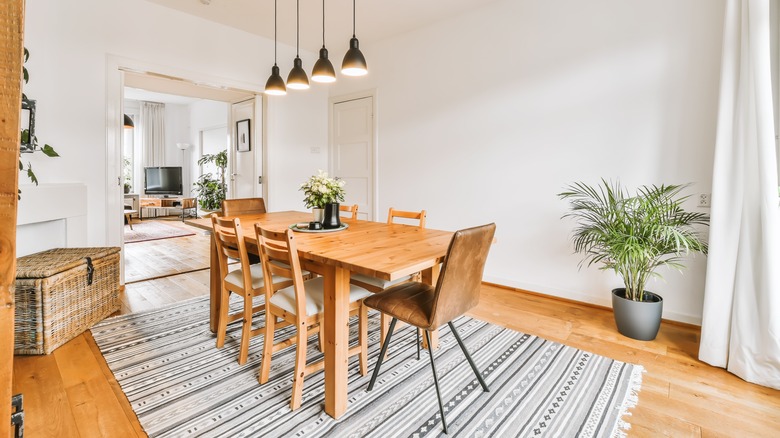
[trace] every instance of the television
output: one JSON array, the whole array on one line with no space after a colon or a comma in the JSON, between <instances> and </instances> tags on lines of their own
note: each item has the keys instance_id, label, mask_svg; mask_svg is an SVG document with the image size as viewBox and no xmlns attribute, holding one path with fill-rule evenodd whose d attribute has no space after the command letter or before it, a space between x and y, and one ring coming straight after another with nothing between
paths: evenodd
<instances>
[{"instance_id":1,"label":"television","mask_svg":"<svg viewBox=\"0 0 780 438\"><path fill-rule=\"evenodd\" d=\"M182 167L144 167L144 190L145 194L154 195L182 195Z\"/></svg>"}]
</instances>

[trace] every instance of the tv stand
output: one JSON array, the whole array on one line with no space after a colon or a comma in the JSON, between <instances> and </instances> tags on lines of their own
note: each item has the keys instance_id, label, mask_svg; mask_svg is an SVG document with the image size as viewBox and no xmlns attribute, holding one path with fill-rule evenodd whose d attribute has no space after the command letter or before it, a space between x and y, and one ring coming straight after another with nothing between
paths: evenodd
<instances>
[{"instance_id":1,"label":"tv stand","mask_svg":"<svg viewBox=\"0 0 780 438\"><path fill-rule=\"evenodd\" d=\"M166 195L162 198L148 197L140 198L139 205L140 203L139 215L140 219L143 219L143 215L144 209L155 211L155 218L160 210L164 210L166 215L168 215L168 209L176 208L179 209L182 207L182 197L177 197L173 198Z\"/></svg>"}]
</instances>

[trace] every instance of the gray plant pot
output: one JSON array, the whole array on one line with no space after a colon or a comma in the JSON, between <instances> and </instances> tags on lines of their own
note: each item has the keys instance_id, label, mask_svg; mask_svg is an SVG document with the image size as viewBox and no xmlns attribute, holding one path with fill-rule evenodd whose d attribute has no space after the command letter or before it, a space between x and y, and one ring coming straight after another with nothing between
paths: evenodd
<instances>
[{"instance_id":1,"label":"gray plant pot","mask_svg":"<svg viewBox=\"0 0 780 438\"><path fill-rule=\"evenodd\" d=\"M645 301L634 301L625 298L625 288L617 288L612 290L612 303L614 316L618 331L623 335L634 339L648 341L655 339L660 327L663 307L663 299L658 295L651 292L645 291L644 295Z\"/></svg>"}]
</instances>

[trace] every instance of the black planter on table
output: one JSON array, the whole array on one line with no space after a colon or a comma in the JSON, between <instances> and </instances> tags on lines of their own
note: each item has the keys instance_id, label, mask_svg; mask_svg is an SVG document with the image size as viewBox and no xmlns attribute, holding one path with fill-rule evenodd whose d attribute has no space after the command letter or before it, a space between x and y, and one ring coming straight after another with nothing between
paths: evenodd
<instances>
[{"instance_id":1,"label":"black planter on table","mask_svg":"<svg viewBox=\"0 0 780 438\"><path fill-rule=\"evenodd\" d=\"M325 205L324 211L323 226L324 229L333 229L341 227L340 215L339 210L339 203L331 203Z\"/></svg>"}]
</instances>

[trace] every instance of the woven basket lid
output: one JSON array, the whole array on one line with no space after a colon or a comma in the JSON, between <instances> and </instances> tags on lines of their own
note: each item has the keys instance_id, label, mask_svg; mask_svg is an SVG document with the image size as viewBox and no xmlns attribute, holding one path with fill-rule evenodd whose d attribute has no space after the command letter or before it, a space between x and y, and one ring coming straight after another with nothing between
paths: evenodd
<instances>
[{"instance_id":1,"label":"woven basket lid","mask_svg":"<svg viewBox=\"0 0 780 438\"><path fill-rule=\"evenodd\" d=\"M17 263L16 278L46 278L81 265L86 264L86 256L94 260L119 252L119 247L91 247L89 248L56 248L21 257L17 259Z\"/></svg>"}]
</instances>

